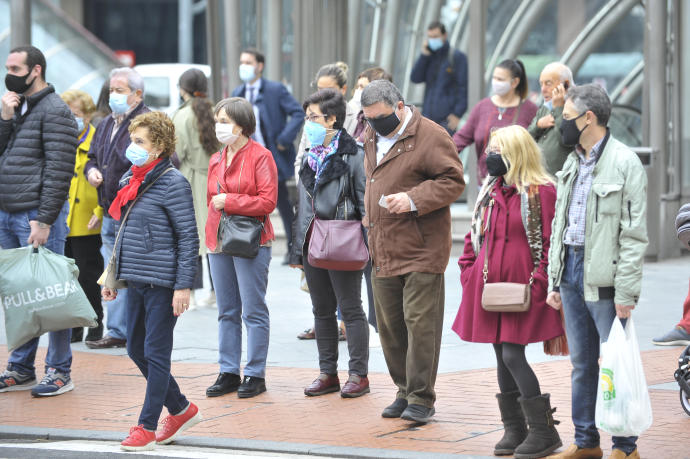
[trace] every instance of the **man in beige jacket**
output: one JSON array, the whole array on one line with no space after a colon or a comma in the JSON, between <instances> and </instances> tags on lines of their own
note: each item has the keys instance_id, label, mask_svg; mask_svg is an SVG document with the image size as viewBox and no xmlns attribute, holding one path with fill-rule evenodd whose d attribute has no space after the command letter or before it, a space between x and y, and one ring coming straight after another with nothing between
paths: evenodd
<instances>
[{"instance_id":1,"label":"man in beige jacket","mask_svg":"<svg viewBox=\"0 0 690 459\"><path fill-rule=\"evenodd\" d=\"M362 92L361 101L364 114L369 124L364 137L366 184L365 202L366 214L364 223L368 230L373 269L372 283L381 344L391 377L398 388L396 399L381 415L388 418L399 417L417 422L427 422L434 413L435 392L434 387L437 372L444 312L444 273L448 263L451 249L451 222L449 205L459 197L464 188L463 169L452 139L443 128L425 117L414 106L406 106L398 89L390 81L378 80L370 83Z\"/></svg>"}]
</instances>

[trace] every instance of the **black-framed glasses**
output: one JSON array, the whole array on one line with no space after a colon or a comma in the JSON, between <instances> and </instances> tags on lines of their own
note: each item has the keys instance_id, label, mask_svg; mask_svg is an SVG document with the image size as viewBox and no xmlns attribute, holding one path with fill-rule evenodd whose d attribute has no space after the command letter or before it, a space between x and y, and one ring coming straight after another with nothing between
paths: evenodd
<instances>
[{"instance_id":1,"label":"black-framed glasses","mask_svg":"<svg viewBox=\"0 0 690 459\"><path fill-rule=\"evenodd\" d=\"M310 115L305 115L305 121L309 121L316 122L317 119L321 117L325 117L324 118L328 115L321 114L321 115L316 114L312 114Z\"/></svg>"}]
</instances>

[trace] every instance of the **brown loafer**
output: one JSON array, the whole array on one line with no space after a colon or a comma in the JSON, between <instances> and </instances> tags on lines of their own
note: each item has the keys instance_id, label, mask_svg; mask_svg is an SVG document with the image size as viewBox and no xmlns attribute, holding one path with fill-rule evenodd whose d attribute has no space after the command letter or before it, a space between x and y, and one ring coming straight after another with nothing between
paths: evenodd
<instances>
[{"instance_id":1,"label":"brown loafer","mask_svg":"<svg viewBox=\"0 0 690 459\"><path fill-rule=\"evenodd\" d=\"M305 395L310 396L317 396L339 391L340 387L339 379L337 375L328 375L322 373L304 390Z\"/></svg>"},{"instance_id":2,"label":"brown loafer","mask_svg":"<svg viewBox=\"0 0 690 459\"><path fill-rule=\"evenodd\" d=\"M94 349L117 348L121 348L126 347L126 339L118 339L107 335L100 340L94 341L86 341L85 343L88 348Z\"/></svg>"},{"instance_id":3,"label":"brown loafer","mask_svg":"<svg viewBox=\"0 0 690 459\"><path fill-rule=\"evenodd\" d=\"M297 338L301 340L310 340L315 339L315 333L314 328L308 328L302 332L297 335Z\"/></svg>"},{"instance_id":4,"label":"brown loafer","mask_svg":"<svg viewBox=\"0 0 690 459\"><path fill-rule=\"evenodd\" d=\"M370 392L369 382L367 377L361 377L357 375L353 374L349 376L348 381L344 385L341 391L341 397L346 398L354 398L359 397L365 394Z\"/></svg>"},{"instance_id":5,"label":"brown loafer","mask_svg":"<svg viewBox=\"0 0 690 459\"><path fill-rule=\"evenodd\" d=\"M565 450L559 453L554 454L547 457L547 459L599 459L603 457L603 452L601 448L597 446L592 448L581 448L576 445L577 444L573 444Z\"/></svg>"}]
</instances>

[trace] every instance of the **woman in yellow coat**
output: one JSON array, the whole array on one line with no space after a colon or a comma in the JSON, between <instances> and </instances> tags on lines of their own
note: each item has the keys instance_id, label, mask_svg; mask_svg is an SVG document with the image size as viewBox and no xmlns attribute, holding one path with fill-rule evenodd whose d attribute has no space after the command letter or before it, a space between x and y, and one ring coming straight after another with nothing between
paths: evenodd
<instances>
[{"instance_id":1,"label":"woman in yellow coat","mask_svg":"<svg viewBox=\"0 0 690 459\"><path fill-rule=\"evenodd\" d=\"M101 244L100 228L103 211L98 204L97 190L89 184L84 173L84 168L88 160L87 154L96 129L89 122L96 111L96 107L90 95L80 90L68 90L60 96L70 108L78 124L79 138L75 161L75 167L69 193L70 212L66 221L70 231L67 237L65 248L65 256L75 259L80 272L78 280L97 315L98 327L90 328L86 338L87 342L102 339L103 329L103 313L100 286L96 283L105 266L100 252ZM72 332L72 342L80 342L83 338L83 328L74 328Z\"/></svg>"}]
</instances>

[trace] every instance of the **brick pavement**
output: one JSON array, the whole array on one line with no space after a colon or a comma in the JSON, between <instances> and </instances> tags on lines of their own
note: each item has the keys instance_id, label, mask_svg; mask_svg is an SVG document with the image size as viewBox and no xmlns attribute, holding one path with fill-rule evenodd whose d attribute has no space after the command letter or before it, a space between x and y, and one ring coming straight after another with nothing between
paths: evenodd
<instances>
[{"instance_id":1,"label":"brick pavement","mask_svg":"<svg viewBox=\"0 0 690 459\"><path fill-rule=\"evenodd\" d=\"M380 411L393 400L395 390L388 374L370 374L372 393L358 399L342 399L337 393L309 399L303 395L303 389L316 375L316 370L279 367L267 368L268 392L252 399L239 399L233 394L217 398L205 398L205 388L215 380L217 366L212 364L173 363L173 371L184 393L200 407L206 420L188 431L188 435L198 437L214 437L322 445L461 454L490 455L494 444L501 436L501 424L494 396L496 391L495 368L440 374L437 383L438 399L434 421L421 427L399 419L392 420L380 418ZM144 393L144 380L127 356L114 356L88 352L75 352L73 374L76 387L74 391L54 398L32 399L27 392L1 393L0 398L4 426L17 428L26 427L125 432L136 422ZM654 388L650 390L654 413L654 425L638 441L642 456L663 459L689 458L686 436L690 430L690 419L680 407L678 391ZM566 446L572 442L573 428L570 419L570 363L566 360L556 360L533 365L544 390L552 394L553 405L558 407L555 417L562 422L558 429ZM681 347L642 352L649 385L672 382ZM602 433L602 444L609 453L610 437ZM7 351L3 345L0 349L0 361L6 361ZM37 361L43 361L46 348L40 348ZM347 377L342 371L341 381Z\"/></svg>"}]
</instances>

